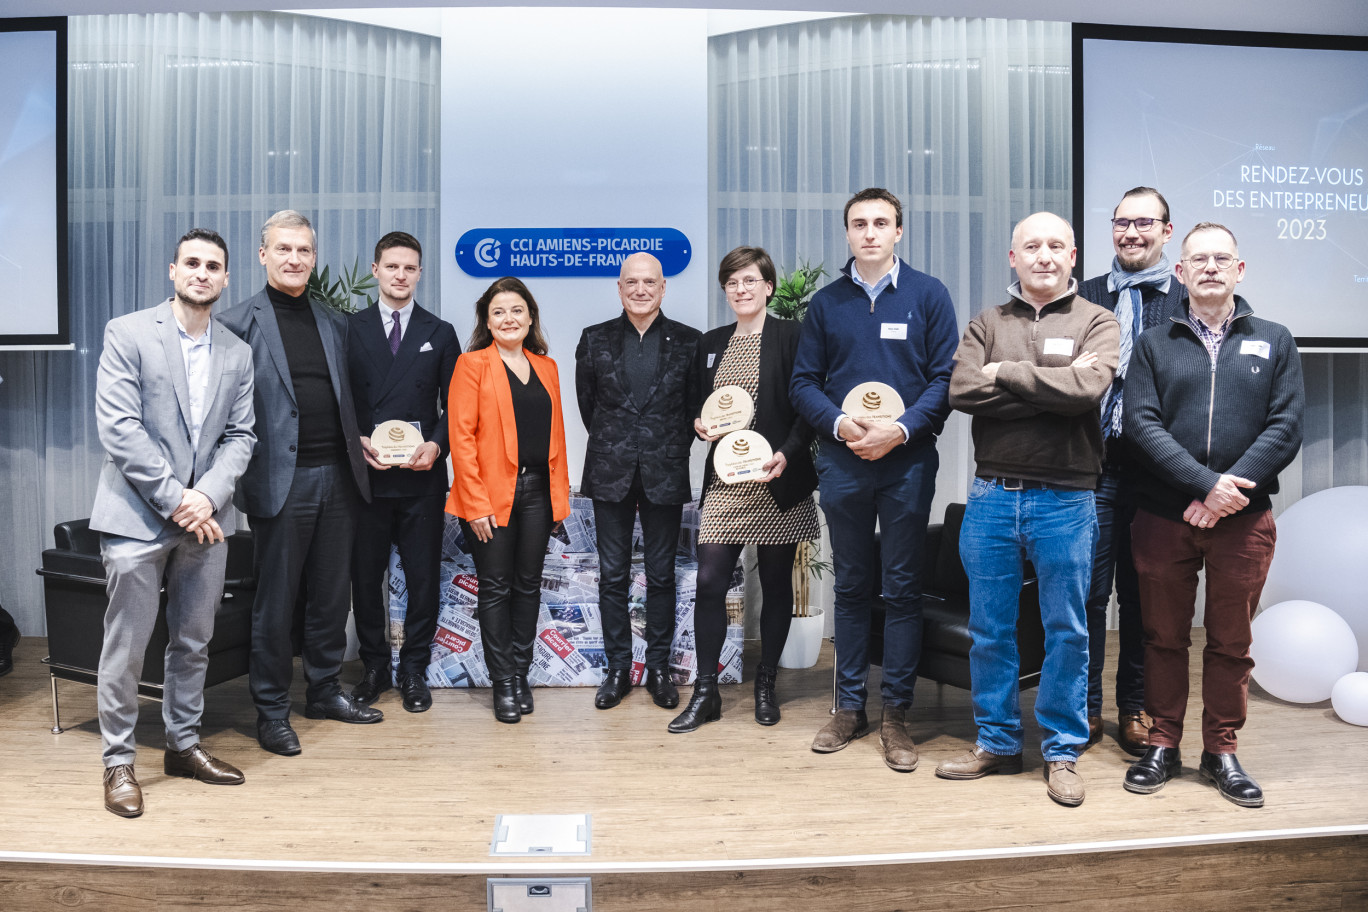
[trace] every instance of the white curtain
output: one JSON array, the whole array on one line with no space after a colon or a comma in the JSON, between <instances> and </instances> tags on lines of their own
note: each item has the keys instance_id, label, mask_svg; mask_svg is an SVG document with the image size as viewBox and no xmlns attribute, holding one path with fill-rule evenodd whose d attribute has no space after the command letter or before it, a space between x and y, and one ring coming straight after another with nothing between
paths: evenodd
<instances>
[{"instance_id":1,"label":"white curtain","mask_svg":"<svg viewBox=\"0 0 1368 912\"><path fill-rule=\"evenodd\" d=\"M898 253L912 266L940 278L952 293L961 327L980 309L1002 303L1010 277L1007 254L1013 222L1038 209L1070 213L1071 135L1070 32L1067 24L1016 20L859 16L780 26L714 37L710 41L711 263L741 243L766 247L782 274L804 262L821 263L833 275L850 257L842 222L843 205L854 192L873 185L889 189L903 201L904 232ZM942 465L933 516L949 501L965 499L972 463L967 420L955 414L940 443ZM714 287L712 314L715 325L732 319L721 292Z\"/></svg>"},{"instance_id":2,"label":"white curtain","mask_svg":"<svg viewBox=\"0 0 1368 912\"><path fill-rule=\"evenodd\" d=\"M34 573L55 522L88 516L103 451L96 436L93 414L95 376L104 325L110 318L162 301L170 292L167 271L176 239L193 225L214 228L230 247L230 284L219 307L243 301L265 284L257 258L260 224L278 208L297 208L315 221L321 265L368 267L375 240L392 229L407 230L423 241L429 259L438 257L440 43L434 37L319 18L275 13L78 16L70 19L69 109L70 265L74 353L0 352L0 530L8 559L0 563L0 599L30 635L43 631L41 586ZM440 301L439 269L427 271L420 294L424 303Z\"/></svg>"}]
</instances>

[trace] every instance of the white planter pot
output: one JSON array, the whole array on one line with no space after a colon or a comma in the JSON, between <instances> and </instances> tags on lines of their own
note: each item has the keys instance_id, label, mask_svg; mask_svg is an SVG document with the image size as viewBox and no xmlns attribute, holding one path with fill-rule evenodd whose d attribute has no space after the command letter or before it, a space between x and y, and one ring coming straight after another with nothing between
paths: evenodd
<instances>
[{"instance_id":1,"label":"white planter pot","mask_svg":"<svg viewBox=\"0 0 1368 912\"><path fill-rule=\"evenodd\" d=\"M806 617L793 617L785 647L779 659L779 667L791 669L809 668L816 664L823 639L824 618L821 609L810 608L810 615Z\"/></svg>"}]
</instances>

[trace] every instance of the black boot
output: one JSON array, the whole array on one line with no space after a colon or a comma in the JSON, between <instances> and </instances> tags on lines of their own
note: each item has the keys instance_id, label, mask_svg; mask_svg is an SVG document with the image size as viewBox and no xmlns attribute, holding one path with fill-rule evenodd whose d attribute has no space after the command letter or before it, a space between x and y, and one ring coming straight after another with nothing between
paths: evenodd
<instances>
[{"instance_id":1,"label":"black boot","mask_svg":"<svg viewBox=\"0 0 1368 912\"><path fill-rule=\"evenodd\" d=\"M515 694L522 715L532 714L534 710L534 701L531 687L526 673L520 673L514 677Z\"/></svg>"},{"instance_id":2,"label":"black boot","mask_svg":"<svg viewBox=\"0 0 1368 912\"><path fill-rule=\"evenodd\" d=\"M721 719L721 703L716 674L698 676L688 705L668 726L668 730L673 733L681 733L693 731L705 723Z\"/></svg>"},{"instance_id":3,"label":"black boot","mask_svg":"<svg viewBox=\"0 0 1368 912\"><path fill-rule=\"evenodd\" d=\"M522 715L519 706L515 689L515 678L492 681L494 715L498 721L506 723L516 723L520 721Z\"/></svg>"},{"instance_id":4,"label":"black boot","mask_svg":"<svg viewBox=\"0 0 1368 912\"><path fill-rule=\"evenodd\" d=\"M776 724L780 719L780 712L775 693L775 687L777 676L777 668L759 664L757 668L754 688L755 692L755 718L758 724L769 726Z\"/></svg>"}]
</instances>

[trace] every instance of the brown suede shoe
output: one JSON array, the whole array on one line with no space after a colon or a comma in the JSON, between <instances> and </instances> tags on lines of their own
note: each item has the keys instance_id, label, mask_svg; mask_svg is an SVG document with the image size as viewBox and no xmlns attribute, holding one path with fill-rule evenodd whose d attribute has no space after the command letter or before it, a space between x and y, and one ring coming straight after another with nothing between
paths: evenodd
<instances>
[{"instance_id":1,"label":"brown suede shoe","mask_svg":"<svg viewBox=\"0 0 1368 912\"><path fill-rule=\"evenodd\" d=\"M1018 753L1013 755L997 755L984 750L976 745L970 752L940 763L934 772L937 777L953 780L971 780L981 778L993 773L1016 774L1022 772L1022 755Z\"/></svg>"},{"instance_id":2,"label":"brown suede shoe","mask_svg":"<svg viewBox=\"0 0 1368 912\"><path fill-rule=\"evenodd\" d=\"M870 730L865 710L839 709L832 718L816 735L811 747L814 752L827 753L838 751L845 747L852 741L868 734Z\"/></svg>"},{"instance_id":3,"label":"brown suede shoe","mask_svg":"<svg viewBox=\"0 0 1368 912\"><path fill-rule=\"evenodd\" d=\"M1088 739L1086 747L1090 747L1100 741L1103 735L1103 721L1101 716L1088 716Z\"/></svg>"},{"instance_id":4,"label":"brown suede shoe","mask_svg":"<svg viewBox=\"0 0 1368 912\"><path fill-rule=\"evenodd\" d=\"M232 765L208 755L198 743L180 752L167 749L164 756L164 771L167 775L194 779L211 784L228 785L236 785L244 783L244 775Z\"/></svg>"},{"instance_id":5,"label":"brown suede shoe","mask_svg":"<svg viewBox=\"0 0 1368 912\"><path fill-rule=\"evenodd\" d=\"M106 809L119 816L129 818L140 816L144 810L142 791L134 775L133 765L118 765L105 770L103 779L104 787L104 802Z\"/></svg>"},{"instance_id":6,"label":"brown suede shoe","mask_svg":"<svg viewBox=\"0 0 1368 912\"><path fill-rule=\"evenodd\" d=\"M907 709L884 703L880 733L880 740L883 750L886 765L895 771L908 772L915 770L919 760L918 750L908 731L907 724Z\"/></svg>"},{"instance_id":7,"label":"brown suede shoe","mask_svg":"<svg viewBox=\"0 0 1368 912\"><path fill-rule=\"evenodd\" d=\"M1117 739L1118 743L1125 752L1134 756L1143 756L1150 746L1149 737L1150 726L1142 712L1122 712L1118 718L1118 732Z\"/></svg>"},{"instance_id":8,"label":"brown suede shoe","mask_svg":"<svg viewBox=\"0 0 1368 912\"><path fill-rule=\"evenodd\" d=\"M1073 807L1081 805L1085 795L1084 781L1077 771L1075 761L1048 761L1044 768L1044 777L1047 783L1047 790L1051 799L1064 806Z\"/></svg>"}]
</instances>

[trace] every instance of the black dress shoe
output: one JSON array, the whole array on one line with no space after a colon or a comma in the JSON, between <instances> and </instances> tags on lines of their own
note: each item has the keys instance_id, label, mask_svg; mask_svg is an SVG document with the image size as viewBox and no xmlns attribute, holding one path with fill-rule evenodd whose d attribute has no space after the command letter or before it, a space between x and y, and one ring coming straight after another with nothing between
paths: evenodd
<instances>
[{"instance_id":1,"label":"black dress shoe","mask_svg":"<svg viewBox=\"0 0 1368 912\"><path fill-rule=\"evenodd\" d=\"M631 689L630 673L626 670L609 669L596 692L595 705L597 709L610 709L618 705Z\"/></svg>"},{"instance_id":2,"label":"black dress shoe","mask_svg":"<svg viewBox=\"0 0 1368 912\"><path fill-rule=\"evenodd\" d=\"M307 703L305 709L305 717L312 719L325 719L355 724L366 724L377 723L383 720L383 712L375 708L362 705L349 695L340 692L314 703Z\"/></svg>"},{"instance_id":3,"label":"black dress shoe","mask_svg":"<svg viewBox=\"0 0 1368 912\"><path fill-rule=\"evenodd\" d=\"M757 723L768 726L776 724L780 719L780 712L775 693L777 674L776 668L761 664L757 666L755 685L755 719Z\"/></svg>"},{"instance_id":4,"label":"black dress shoe","mask_svg":"<svg viewBox=\"0 0 1368 912\"><path fill-rule=\"evenodd\" d=\"M694 731L705 723L715 721L721 718L721 702L717 675L700 675L696 681L691 698L685 709L668 726L668 730L673 733L682 733Z\"/></svg>"},{"instance_id":5,"label":"black dress shoe","mask_svg":"<svg viewBox=\"0 0 1368 912\"><path fill-rule=\"evenodd\" d=\"M645 684L646 689L652 694L653 701L660 707L669 709L676 708L679 704L679 692L671 680L668 670L648 669Z\"/></svg>"},{"instance_id":6,"label":"black dress shoe","mask_svg":"<svg viewBox=\"0 0 1368 912\"><path fill-rule=\"evenodd\" d=\"M514 679L515 694L522 715L532 714L534 710L534 700L531 686L526 673L516 675Z\"/></svg>"},{"instance_id":7,"label":"black dress shoe","mask_svg":"<svg viewBox=\"0 0 1368 912\"><path fill-rule=\"evenodd\" d=\"M287 756L297 755L301 753L301 746L296 734L287 720L260 720L257 725L259 745L265 750L274 753Z\"/></svg>"},{"instance_id":8,"label":"black dress shoe","mask_svg":"<svg viewBox=\"0 0 1368 912\"><path fill-rule=\"evenodd\" d=\"M1139 794L1151 794L1158 791L1171 779L1179 775L1181 767L1179 748L1150 746L1139 760L1132 764L1125 775L1123 786L1128 791Z\"/></svg>"},{"instance_id":9,"label":"black dress shoe","mask_svg":"<svg viewBox=\"0 0 1368 912\"><path fill-rule=\"evenodd\" d=\"M1263 793L1259 785L1243 770L1234 753L1214 754L1203 750L1199 770L1202 777L1213 782L1221 795L1231 802L1243 807L1262 807L1264 803Z\"/></svg>"},{"instance_id":10,"label":"black dress shoe","mask_svg":"<svg viewBox=\"0 0 1368 912\"><path fill-rule=\"evenodd\" d=\"M430 708L432 704L431 692L423 676L417 673L407 673L400 676L399 687L402 697L403 708L410 713L424 712Z\"/></svg>"},{"instance_id":11,"label":"black dress shoe","mask_svg":"<svg viewBox=\"0 0 1368 912\"><path fill-rule=\"evenodd\" d=\"M0 677L7 675L13 670L13 650L21 639L17 627L10 629L7 635L0 639Z\"/></svg>"},{"instance_id":12,"label":"black dress shoe","mask_svg":"<svg viewBox=\"0 0 1368 912\"><path fill-rule=\"evenodd\" d=\"M492 681L494 715L497 720L504 723L518 723L522 716L515 690L515 678Z\"/></svg>"},{"instance_id":13,"label":"black dress shoe","mask_svg":"<svg viewBox=\"0 0 1368 912\"><path fill-rule=\"evenodd\" d=\"M391 688L392 676L390 666L370 666L365 669L362 678L352 692L352 696L355 701L363 705L368 705L375 701L379 695Z\"/></svg>"}]
</instances>

